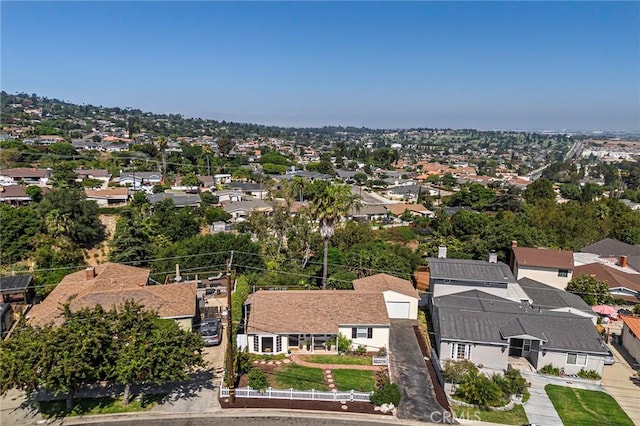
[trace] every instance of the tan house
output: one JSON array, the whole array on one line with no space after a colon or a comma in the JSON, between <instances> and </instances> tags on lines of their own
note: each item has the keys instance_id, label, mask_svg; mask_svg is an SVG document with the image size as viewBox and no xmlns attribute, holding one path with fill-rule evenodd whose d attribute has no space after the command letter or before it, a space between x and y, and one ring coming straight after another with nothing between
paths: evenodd
<instances>
[{"instance_id":1,"label":"tan house","mask_svg":"<svg viewBox=\"0 0 640 426\"><path fill-rule=\"evenodd\" d=\"M327 342L333 342L332 351L340 351L345 348L336 348L335 344L338 335L342 334L352 340L352 347L364 346L367 351L377 351L383 347L388 347L390 323L383 294L346 290L310 290L308 291L259 291L250 295L245 304L245 334L238 334L238 346L252 353L261 353L281 354L291 350L305 350L308 344L310 351L327 349Z\"/></svg>"},{"instance_id":2,"label":"tan house","mask_svg":"<svg viewBox=\"0 0 640 426\"><path fill-rule=\"evenodd\" d=\"M58 325L63 321L61 307L66 303L74 311L99 305L106 309L121 305L130 300L140 303L147 309L155 311L162 318L175 320L181 328L191 330L193 320L196 314L196 282L159 285L151 285L149 280L150 270L113 263L106 263L67 275L41 303L34 305L27 315L29 323L37 326L51 323Z\"/></svg>"},{"instance_id":3,"label":"tan house","mask_svg":"<svg viewBox=\"0 0 640 426\"><path fill-rule=\"evenodd\" d=\"M99 207L114 207L125 206L129 199L129 188L107 188L109 189L90 190L85 188L85 195L87 200L96 201Z\"/></svg>"},{"instance_id":4,"label":"tan house","mask_svg":"<svg viewBox=\"0 0 640 426\"><path fill-rule=\"evenodd\" d=\"M640 365L640 318L623 315L619 317L623 320L623 326L621 334L621 343L622 345L636 361L636 363Z\"/></svg>"},{"instance_id":5,"label":"tan house","mask_svg":"<svg viewBox=\"0 0 640 426\"><path fill-rule=\"evenodd\" d=\"M409 281L386 274L383 273L359 279L353 281L354 291L376 293L382 293L386 304L387 312L389 318L417 319L418 313L418 303L420 299L417 291Z\"/></svg>"},{"instance_id":6,"label":"tan house","mask_svg":"<svg viewBox=\"0 0 640 426\"><path fill-rule=\"evenodd\" d=\"M512 249L511 268L516 279L528 278L551 286L555 288L564 290L573 276L574 264L573 255L572 251L555 250L543 248L518 247L515 241L512 244Z\"/></svg>"}]
</instances>

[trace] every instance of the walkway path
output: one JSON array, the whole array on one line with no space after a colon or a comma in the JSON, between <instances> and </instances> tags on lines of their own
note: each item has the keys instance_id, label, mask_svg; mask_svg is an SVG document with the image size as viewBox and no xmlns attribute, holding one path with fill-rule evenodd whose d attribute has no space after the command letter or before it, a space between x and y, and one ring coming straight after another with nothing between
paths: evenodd
<instances>
[{"instance_id":1,"label":"walkway path","mask_svg":"<svg viewBox=\"0 0 640 426\"><path fill-rule=\"evenodd\" d=\"M523 373L523 375L531 384L529 391L531 395L529 400L522 405L524 409L530 424L534 424L548 426L564 426L550 399L546 393L544 388L549 382L543 378L536 374L527 374Z\"/></svg>"},{"instance_id":2,"label":"walkway path","mask_svg":"<svg viewBox=\"0 0 640 426\"><path fill-rule=\"evenodd\" d=\"M296 364L303 366L315 368L320 368L324 370L344 369L359 370L365 370L376 371L381 370L384 366L363 365L343 364L322 364L309 362L302 359L305 355L300 355L291 353L291 360Z\"/></svg>"},{"instance_id":3,"label":"walkway path","mask_svg":"<svg viewBox=\"0 0 640 426\"><path fill-rule=\"evenodd\" d=\"M640 387L640 379L634 379L635 375L635 370L629 365L628 361L635 362L619 345L609 345L611 349L616 361L614 365L604 367L602 382L606 390L611 394L621 407L637 425L640 425Z\"/></svg>"}]
</instances>

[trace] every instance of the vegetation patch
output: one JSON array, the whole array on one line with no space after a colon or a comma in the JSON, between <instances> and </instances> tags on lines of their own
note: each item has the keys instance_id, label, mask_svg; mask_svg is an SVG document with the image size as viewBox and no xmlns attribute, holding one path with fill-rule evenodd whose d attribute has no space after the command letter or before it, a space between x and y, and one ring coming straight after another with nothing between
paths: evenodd
<instances>
[{"instance_id":1,"label":"vegetation patch","mask_svg":"<svg viewBox=\"0 0 640 426\"><path fill-rule=\"evenodd\" d=\"M528 419L522 405L515 405L511 410L503 411L494 411L478 409L460 406L453 406L456 419L464 419L474 421L479 421L502 424L513 425L522 425L528 423Z\"/></svg>"},{"instance_id":2,"label":"vegetation patch","mask_svg":"<svg viewBox=\"0 0 640 426\"><path fill-rule=\"evenodd\" d=\"M563 423L569 425L594 426L603 426L607 425L616 426L632 426L634 423L613 398L604 392L580 389L549 384L545 386L545 391L551 400Z\"/></svg>"},{"instance_id":3,"label":"vegetation patch","mask_svg":"<svg viewBox=\"0 0 640 426\"><path fill-rule=\"evenodd\" d=\"M293 388L297 390L310 390L312 389L324 391L329 390L325 382L322 370L319 368L311 368L288 363L288 365L280 366L273 371L273 380L269 381L275 385L273 386L282 389Z\"/></svg>"},{"instance_id":4,"label":"vegetation patch","mask_svg":"<svg viewBox=\"0 0 640 426\"><path fill-rule=\"evenodd\" d=\"M46 401L39 402L40 411L44 417L50 418L70 416L96 415L146 411L150 410L162 400L166 395L164 394L146 395L142 398L133 400L127 405L123 405L121 398L115 397L110 397L90 399L76 399L72 410L66 410L66 400Z\"/></svg>"},{"instance_id":5,"label":"vegetation patch","mask_svg":"<svg viewBox=\"0 0 640 426\"><path fill-rule=\"evenodd\" d=\"M374 377L374 371L365 370L334 369L333 374L337 389L341 391L348 391L352 390L366 392L371 392L376 390L376 381Z\"/></svg>"},{"instance_id":6,"label":"vegetation patch","mask_svg":"<svg viewBox=\"0 0 640 426\"><path fill-rule=\"evenodd\" d=\"M330 364L353 365L371 365L372 363L371 358L367 357L348 355L312 355L306 356L300 356L299 358L307 362L321 364Z\"/></svg>"}]
</instances>

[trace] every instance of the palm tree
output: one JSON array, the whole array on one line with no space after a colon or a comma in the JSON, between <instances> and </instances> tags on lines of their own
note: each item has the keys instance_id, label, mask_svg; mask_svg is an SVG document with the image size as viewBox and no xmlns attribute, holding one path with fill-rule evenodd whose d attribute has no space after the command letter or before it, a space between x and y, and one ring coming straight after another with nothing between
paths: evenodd
<instances>
[{"instance_id":1,"label":"palm tree","mask_svg":"<svg viewBox=\"0 0 640 426\"><path fill-rule=\"evenodd\" d=\"M328 245L330 238L334 235L335 229L341 218L346 215L354 208L359 209L360 205L360 201L358 197L354 195L348 185L340 184L330 185L325 186L323 191L314 198L311 203L311 208L313 213L319 224L320 235L322 236L324 245L323 262L322 290L326 289L327 277L327 267Z\"/></svg>"}]
</instances>

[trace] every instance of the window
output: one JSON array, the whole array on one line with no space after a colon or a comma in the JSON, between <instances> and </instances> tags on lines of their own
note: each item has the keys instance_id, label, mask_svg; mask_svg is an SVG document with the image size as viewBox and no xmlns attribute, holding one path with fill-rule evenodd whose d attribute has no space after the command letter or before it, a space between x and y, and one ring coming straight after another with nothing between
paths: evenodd
<instances>
[{"instance_id":1,"label":"window","mask_svg":"<svg viewBox=\"0 0 640 426\"><path fill-rule=\"evenodd\" d=\"M256 335L254 335L253 338L253 351L255 352L259 352L259 337Z\"/></svg>"},{"instance_id":2,"label":"window","mask_svg":"<svg viewBox=\"0 0 640 426\"><path fill-rule=\"evenodd\" d=\"M371 339L372 337L372 328L362 327L358 327L356 328L352 328L352 339L361 338L366 338Z\"/></svg>"},{"instance_id":3,"label":"window","mask_svg":"<svg viewBox=\"0 0 640 426\"><path fill-rule=\"evenodd\" d=\"M471 344L465 344L455 343L451 345L451 359L456 360L470 359L471 353Z\"/></svg>"},{"instance_id":4,"label":"window","mask_svg":"<svg viewBox=\"0 0 640 426\"><path fill-rule=\"evenodd\" d=\"M531 340L529 339L524 339L523 342L523 351L525 352L529 352L531 349Z\"/></svg>"},{"instance_id":5,"label":"window","mask_svg":"<svg viewBox=\"0 0 640 426\"><path fill-rule=\"evenodd\" d=\"M567 362L565 362L569 365L573 365L584 366L587 364L587 355L585 354L568 353L567 356Z\"/></svg>"},{"instance_id":6,"label":"window","mask_svg":"<svg viewBox=\"0 0 640 426\"><path fill-rule=\"evenodd\" d=\"M568 277L569 271L570 270L564 269L560 269L558 272L558 277Z\"/></svg>"},{"instance_id":7,"label":"window","mask_svg":"<svg viewBox=\"0 0 640 426\"><path fill-rule=\"evenodd\" d=\"M276 352L278 353L282 352L282 336L278 335L276 338Z\"/></svg>"}]
</instances>

